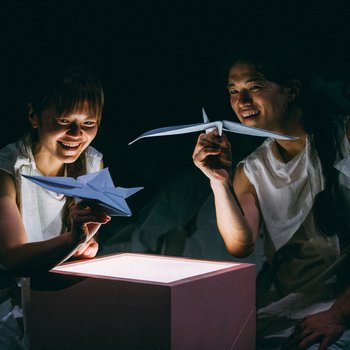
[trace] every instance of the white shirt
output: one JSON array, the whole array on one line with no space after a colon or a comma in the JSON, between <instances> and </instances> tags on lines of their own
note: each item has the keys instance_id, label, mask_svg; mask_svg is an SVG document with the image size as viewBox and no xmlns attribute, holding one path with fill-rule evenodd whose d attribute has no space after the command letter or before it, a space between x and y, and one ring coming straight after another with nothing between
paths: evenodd
<instances>
[{"instance_id":1,"label":"white shirt","mask_svg":"<svg viewBox=\"0 0 350 350\"><path fill-rule=\"evenodd\" d=\"M26 146L21 140L18 144L12 143L0 150L0 169L10 174L14 177L16 184L18 205L26 231L29 242L33 242L45 240L55 237L61 233L62 225L62 218L65 202L65 198L63 195L54 193L39 186L20 175L42 175L37 168L32 154L31 147ZM100 170L102 154L91 146L86 149L86 155L87 173L94 172Z\"/></svg>"}]
</instances>

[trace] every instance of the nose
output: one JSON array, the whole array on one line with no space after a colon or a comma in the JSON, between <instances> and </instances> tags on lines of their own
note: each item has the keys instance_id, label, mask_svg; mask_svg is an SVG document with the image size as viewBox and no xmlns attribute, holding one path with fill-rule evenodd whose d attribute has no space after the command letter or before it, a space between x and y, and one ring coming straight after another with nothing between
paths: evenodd
<instances>
[{"instance_id":1,"label":"nose","mask_svg":"<svg viewBox=\"0 0 350 350\"><path fill-rule=\"evenodd\" d=\"M70 136L76 137L80 137L82 135L82 131L80 125L76 123L71 123L69 126L69 128L67 134Z\"/></svg>"},{"instance_id":2,"label":"nose","mask_svg":"<svg viewBox=\"0 0 350 350\"><path fill-rule=\"evenodd\" d=\"M251 95L250 95L249 91L248 91L244 89L239 92L238 100L238 104L241 106L243 106L251 103L252 101Z\"/></svg>"}]
</instances>

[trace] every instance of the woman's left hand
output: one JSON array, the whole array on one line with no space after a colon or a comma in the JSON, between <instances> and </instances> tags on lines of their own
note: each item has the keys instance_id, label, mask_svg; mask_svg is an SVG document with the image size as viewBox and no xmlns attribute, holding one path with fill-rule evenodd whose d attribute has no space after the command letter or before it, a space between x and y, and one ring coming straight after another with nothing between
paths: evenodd
<instances>
[{"instance_id":1,"label":"woman's left hand","mask_svg":"<svg viewBox=\"0 0 350 350\"><path fill-rule=\"evenodd\" d=\"M92 237L96 234L99 229L101 225L102 224L96 223L91 223L87 224L87 227L90 237Z\"/></svg>"},{"instance_id":2,"label":"woman's left hand","mask_svg":"<svg viewBox=\"0 0 350 350\"><path fill-rule=\"evenodd\" d=\"M320 343L319 350L325 350L333 343L340 338L346 329L346 325L341 313L336 308L332 307L329 310L317 313L306 317L297 323L294 331L286 343L282 348L283 350L292 349L306 349L313 344Z\"/></svg>"},{"instance_id":3,"label":"woman's left hand","mask_svg":"<svg viewBox=\"0 0 350 350\"><path fill-rule=\"evenodd\" d=\"M72 237L73 242L84 245L91 240L98 230L100 228L101 224L105 224L110 221L111 217L103 212L101 208L95 204L90 202L86 200L82 200L75 204L70 207L71 227L70 234Z\"/></svg>"}]
</instances>

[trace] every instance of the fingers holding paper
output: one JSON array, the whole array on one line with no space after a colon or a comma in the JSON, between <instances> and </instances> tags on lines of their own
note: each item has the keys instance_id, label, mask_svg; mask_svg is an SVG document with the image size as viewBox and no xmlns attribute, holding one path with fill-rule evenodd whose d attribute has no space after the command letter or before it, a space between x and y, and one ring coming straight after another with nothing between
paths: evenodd
<instances>
[{"instance_id":1,"label":"fingers holding paper","mask_svg":"<svg viewBox=\"0 0 350 350\"><path fill-rule=\"evenodd\" d=\"M75 242L82 244L84 244L90 240L95 234L98 230L101 224L105 224L110 221L111 217L103 212L100 207L88 201L84 200L74 205L70 208L71 226L71 233Z\"/></svg>"},{"instance_id":2,"label":"fingers holding paper","mask_svg":"<svg viewBox=\"0 0 350 350\"><path fill-rule=\"evenodd\" d=\"M79 258L86 259L90 259L95 257L98 251L98 242L93 238L87 242L80 248L75 252L74 257Z\"/></svg>"},{"instance_id":3,"label":"fingers holding paper","mask_svg":"<svg viewBox=\"0 0 350 350\"><path fill-rule=\"evenodd\" d=\"M192 156L194 163L211 181L217 181L222 182L227 181L230 177L232 161L231 150L231 146L225 134L219 135L218 130L214 129L212 132L200 134Z\"/></svg>"}]
</instances>

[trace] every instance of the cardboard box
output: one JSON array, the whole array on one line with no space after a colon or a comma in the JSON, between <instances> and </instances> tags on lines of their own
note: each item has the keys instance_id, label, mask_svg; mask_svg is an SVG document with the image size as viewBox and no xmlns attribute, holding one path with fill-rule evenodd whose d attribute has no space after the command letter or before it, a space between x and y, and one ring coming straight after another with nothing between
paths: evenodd
<instances>
[{"instance_id":1,"label":"cardboard box","mask_svg":"<svg viewBox=\"0 0 350 350\"><path fill-rule=\"evenodd\" d=\"M47 280L41 280L41 285L31 286L28 331L33 350L73 349L90 349L163 350L226 349L251 350L255 348L255 266L251 264L199 260L142 254L115 254L114 255L64 264L52 270Z\"/></svg>"}]
</instances>

